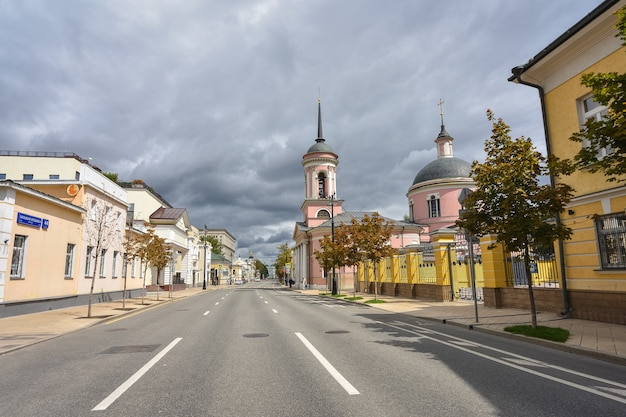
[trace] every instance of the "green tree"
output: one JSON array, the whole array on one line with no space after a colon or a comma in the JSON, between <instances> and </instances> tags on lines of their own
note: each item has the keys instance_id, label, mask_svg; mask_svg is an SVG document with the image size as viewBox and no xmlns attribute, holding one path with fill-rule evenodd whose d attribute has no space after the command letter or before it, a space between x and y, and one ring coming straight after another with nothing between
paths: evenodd
<instances>
[{"instance_id":1,"label":"green tree","mask_svg":"<svg viewBox=\"0 0 626 417\"><path fill-rule=\"evenodd\" d=\"M626 73L610 72L608 73L588 73L581 76L583 86L591 88L594 100L607 108L607 112L602 119L598 120L591 118L586 121L582 130L572 135L570 140L584 144L575 157L576 161L580 168L585 168L592 172L601 172L606 176L608 181L626 182L626 152ZM618 22L616 26L618 30L618 36L623 40L622 45L626 46L626 6L617 11ZM607 151L605 156L598 158L598 151L603 148Z\"/></svg>"},{"instance_id":2,"label":"green tree","mask_svg":"<svg viewBox=\"0 0 626 417\"><path fill-rule=\"evenodd\" d=\"M281 280L285 278L286 274L283 269L286 265L292 263L292 250L286 243L278 246L278 253L275 264L276 270L276 274Z\"/></svg>"},{"instance_id":3,"label":"green tree","mask_svg":"<svg viewBox=\"0 0 626 417\"><path fill-rule=\"evenodd\" d=\"M200 241L202 242L206 242L211 245L212 248L212 252L222 256L224 256L222 243L218 240L217 236L213 235L201 235L200 237Z\"/></svg>"},{"instance_id":4,"label":"green tree","mask_svg":"<svg viewBox=\"0 0 626 417\"><path fill-rule=\"evenodd\" d=\"M265 264L261 261L257 259L255 261L255 269L259 272L261 276L267 276L268 274L268 270Z\"/></svg>"},{"instance_id":5,"label":"green tree","mask_svg":"<svg viewBox=\"0 0 626 417\"><path fill-rule=\"evenodd\" d=\"M397 254L397 250L390 245L390 240L393 230L393 223L385 222L384 218L375 212L370 216L366 214L360 222L353 222L352 237L355 247L351 249L353 258L351 259L360 259L372 261L374 268L374 276L376 276L376 268L378 263L384 258ZM375 299L377 298L377 285L375 281L374 289Z\"/></svg>"},{"instance_id":6,"label":"green tree","mask_svg":"<svg viewBox=\"0 0 626 417\"><path fill-rule=\"evenodd\" d=\"M146 228L146 232L135 237L134 248L134 255L142 261L144 268L144 288L148 268L156 268L157 301L159 298L159 277L164 268L173 260L173 251L170 245L166 243L165 239L157 235L153 227L148 223L143 223Z\"/></svg>"},{"instance_id":7,"label":"green tree","mask_svg":"<svg viewBox=\"0 0 626 417\"><path fill-rule=\"evenodd\" d=\"M530 268L530 252L533 247L549 247L558 239L568 239L572 233L569 228L553 221L557 213L563 212L572 195L573 190L570 186L556 181L557 185L542 185L542 178L550 174L557 180L559 176L570 174L573 169L572 164L552 156L546 158L537 151L529 138L522 137L512 140L509 134L511 129L499 118L496 122L492 112L487 110L488 120L493 121L492 136L485 143L486 159L484 163L473 162L470 174L476 185L476 190L463 201L464 210L456 224L476 236L494 234L498 242L502 243L508 252L522 252L527 280L533 328L537 326L536 313Z\"/></svg>"}]
</instances>

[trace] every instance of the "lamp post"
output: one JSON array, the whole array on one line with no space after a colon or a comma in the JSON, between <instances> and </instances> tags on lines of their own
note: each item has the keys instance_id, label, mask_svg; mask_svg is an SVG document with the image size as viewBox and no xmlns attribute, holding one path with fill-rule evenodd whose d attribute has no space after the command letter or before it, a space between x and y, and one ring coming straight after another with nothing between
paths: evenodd
<instances>
[{"instance_id":1,"label":"lamp post","mask_svg":"<svg viewBox=\"0 0 626 417\"><path fill-rule=\"evenodd\" d=\"M331 213L331 240L334 244L335 239L334 236L334 205L333 203L335 198L335 194L334 193L329 196L330 201ZM337 293L337 284L335 266L333 262L332 273L332 284L331 291L332 295L336 295Z\"/></svg>"},{"instance_id":2,"label":"lamp post","mask_svg":"<svg viewBox=\"0 0 626 417\"><path fill-rule=\"evenodd\" d=\"M204 265L203 272L203 290L206 290L206 279L207 281L206 270L207 268L206 263L207 257L206 259L207 250L206 231L206 224L204 227L204 256L203 261Z\"/></svg>"}]
</instances>

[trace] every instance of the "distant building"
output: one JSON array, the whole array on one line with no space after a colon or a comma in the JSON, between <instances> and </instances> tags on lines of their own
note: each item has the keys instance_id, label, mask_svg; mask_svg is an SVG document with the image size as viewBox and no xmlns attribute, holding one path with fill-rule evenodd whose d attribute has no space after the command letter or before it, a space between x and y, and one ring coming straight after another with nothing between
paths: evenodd
<instances>
[{"instance_id":1,"label":"distant building","mask_svg":"<svg viewBox=\"0 0 626 417\"><path fill-rule=\"evenodd\" d=\"M315 256L315 251L321 250L320 243L324 236L331 236L334 227L350 223L352 218L360 219L366 214L371 216L374 212L343 212L343 200L337 198L337 174L338 156L322 136L321 104L318 102L318 134L314 144L309 148L302 160L305 182L305 199L301 206L303 220L295 224L293 236L295 247L293 251L293 263L290 277L296 282L296 286L322 289L331 288L330 271L325 271ZM420 243L420 233L422 227L414 223L384 219L394 225L391 243L393 247L401 248L407 245ZM354 287L354 283L352 269L347 268L337 271L340 289L348 290Z\"/></svg>"}]
</instances>

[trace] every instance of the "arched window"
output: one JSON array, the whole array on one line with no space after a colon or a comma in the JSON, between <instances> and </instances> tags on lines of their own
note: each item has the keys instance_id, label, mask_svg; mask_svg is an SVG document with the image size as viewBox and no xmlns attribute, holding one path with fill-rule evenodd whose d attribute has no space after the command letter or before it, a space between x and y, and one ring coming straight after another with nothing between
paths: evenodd
<instances>
[{"instance_id":1,"label":"arched window","mask_svg":"<svg viewBox=\"0 0 626 417\"><path fill-rule=\"evenodd\" d=\"M412 223L413 222L415 221L414 216L413 208L414 210L413 204L414 204L412 199L410 199L409 202L409 219Z\"/></svg>"},{"instance_id":2,"label":"arched window","mask_svg":"<svg viewBox=\"0 0 626 417\"><path fill-rule=\"evenodd\" d=\"M441 216L440 205L440 201L437 195L430 195L427 201L428 205L428 210L430 219L431 218L439 217Z\"/></svg>"},{"instance_id":3,"label":"arched window","mask_svg":"<svg viewBox=\"0 0 626 417\"><path fill-rule=\"evenodd\" d=\"M330 218L330 214L327 210L323 209L317 213L317 218Z\"/></svg>"},{"instance_id":4,"label":"arched window","mask_svg":"<svg viewBox=\"0 0 626 417\"><path fill-rule=\"evenodd\" d=\"M321 172L320 172L317 177L318 183L318 197L320 198L324 198L327 196L326 181L326 177L325 173Z\"/></svg>"}]
</instances>

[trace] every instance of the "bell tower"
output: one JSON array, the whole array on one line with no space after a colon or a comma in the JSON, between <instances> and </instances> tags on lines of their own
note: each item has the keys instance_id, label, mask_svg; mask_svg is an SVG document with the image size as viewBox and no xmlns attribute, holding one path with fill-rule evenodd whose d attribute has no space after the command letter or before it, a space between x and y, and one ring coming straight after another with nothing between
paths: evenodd
<instances>
[{"instance_id":1,"label":"bell tower","mask_svg":"<svg viewBox=\"0 0 626 417\"><path fill-rule=\"evenodd\" d=\"M337 180L336 173L338 162L338 156L326 142L322 133L321 102L318 98L318 133L314 143L303 157L302 164L304 169L305 189L305 199L301 208L305 224L309 227L315 227L327 221L330 217L341 213L343 200L337 199Z\"/></svg>"}]
</instances>

